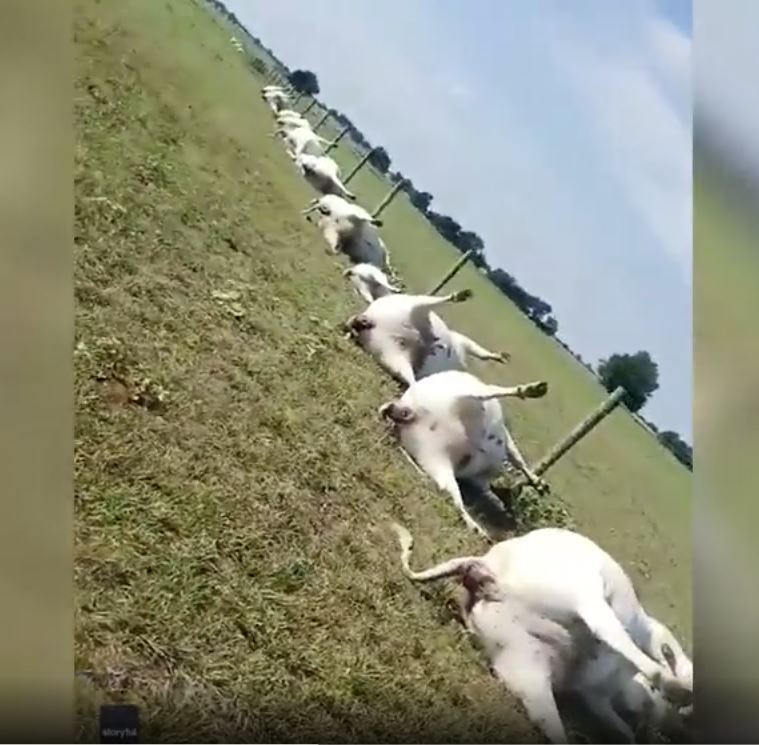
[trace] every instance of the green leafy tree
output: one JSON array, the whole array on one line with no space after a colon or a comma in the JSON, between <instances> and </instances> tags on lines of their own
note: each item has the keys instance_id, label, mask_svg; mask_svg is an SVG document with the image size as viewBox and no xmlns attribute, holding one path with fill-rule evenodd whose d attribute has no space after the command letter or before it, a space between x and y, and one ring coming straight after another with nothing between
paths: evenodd
<instances>
[{"instance_id":1,"label":"green leafy tree","mask_svg":"<svg viewBox=\"0 0 759 745\"><path fill-rule=\"evenodd\" d=\"M387 173L391 163L391 159L384 147L381 146L372 152L369 158L369 162L381 173Z\"/></svg>"},{"instance_id":2,"label":"green leafy tree","mask_svg":"<svg viewBox=\"0 0 759 745\"><path fill-rule=\"evenodd\" d=\"M634 354L613 354L608 359L600 361L598 365L598 375L605 388L611 392L620 385L627 391L623 401L631 411L636 412L640 410L659 387L658 376L658 366L647 351L640 351Z\"/></svg>"},{"instance_id":3,"label":"green leafy tree","mask_svg":"<svg viewBox=\"0 0 759 745\"><path fill-rule=\"evenodd\" d=\"M315 97L320 91L317 77L313 71L297 69L290 73L288 79L292 86L300 93L308 94Z\"/></svg>"},{"instance_id":4,"label":"green leafy tree","mask_svg":"<svg viewBox=\"0 0 759 745\"><path fill-rule=\"evenodd\" d=\"M691 446L686 443L677 432L667 430L659 433L658 438L662 445L668 448L679 461L685 465L688 469L692 470L693 462L693 455Z\"/></svg>"}]
</instances>

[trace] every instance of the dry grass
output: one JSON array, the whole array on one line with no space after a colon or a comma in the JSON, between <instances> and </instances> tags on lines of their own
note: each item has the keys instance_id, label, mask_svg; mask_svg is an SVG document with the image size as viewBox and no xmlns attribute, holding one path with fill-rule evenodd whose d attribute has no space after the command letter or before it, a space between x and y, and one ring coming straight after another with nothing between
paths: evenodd
<instances>
[{"instance_id":1,"label":"dry grass","mask_svg":"<svg viewBox=\"0 0 759 745\"><path fill-rule=\"evenodd\" d=\"M527 742L537 737L512 697L493 681L452 615L447 588L412 588L399 573L397 548L386 527L391 517L407 524L418 538L418 562L481 549L449 503L431 490L384 439L374 413L396 390L335 329L357 306L333 260L298 211L310 194L268 136L270 116L257 97L258 84L204 8L188 0L77 0L76 256L77 340L76 517L77 646L82 738L96 739L94 715L99 701L139 701L147 741ZM627 456L592 466L588 453L582 467L612 471ZM668 469L647 452L637 468ZM547 447L545 432L525 432L529 453L531 438ZM610 482L587 497L612 499ZM544 341L532 330L534 354L544 354ZM644 522L644 539L634 538L634 555L652 535ZM690 570L674 562L669 581ZM652 581L653 598L673 600ZM639 514L621 499L613 511ZM682 519L682 505L665 508ZM555 426L566 429L564 411Z\"/></svg>"}]
</instances>

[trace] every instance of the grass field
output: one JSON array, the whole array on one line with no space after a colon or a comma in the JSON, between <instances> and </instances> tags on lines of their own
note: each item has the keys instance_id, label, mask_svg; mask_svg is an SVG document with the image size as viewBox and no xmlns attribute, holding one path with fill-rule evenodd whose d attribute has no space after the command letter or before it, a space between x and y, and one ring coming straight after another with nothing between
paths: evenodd
<instances>
[{"instance_id":1,"label":"grass field","mask_svg":"<svg viewBox=\"0 0 759 745\"><path fill-rule=\"evenodd\" d=\"M538 736L509 694L489 678L480 658L453 619L448 588L414 588L402 578L388 520L399 519L415 533L419 563L485 548L465 528L452 505L426 485L382 436L376 407L397 393L370 361L337 333L337 326L359 307L314 229L298 214L311 192L269 134L272 117L257 95L261 86L229 43L229 31L193 0L77 0L76 169L76 503L77 663L82 737L95 739L94 707L104 700L135 700L143 706L144 740L271 741L534 741ZM617 412L547 474L579 527L625 563L649 610L674 627L691 646L690 474L624 412ZM511 366L476 366L482 378L509 382L546 378L552 386L546 399L509 406L514 431L528 459L537 458L605 395L581 366L535 328L476 270L465 267L452 286L473 288L475 299L443 315L483 344L512 352ZM395 264L411 289L426 290L457 256L401 196L385 213L383 235ZM388 186L368 169L351 182L362 204L373 208ZM356 155L340 147L336 158L345 164Z\"/></svg>"}]
</instances>

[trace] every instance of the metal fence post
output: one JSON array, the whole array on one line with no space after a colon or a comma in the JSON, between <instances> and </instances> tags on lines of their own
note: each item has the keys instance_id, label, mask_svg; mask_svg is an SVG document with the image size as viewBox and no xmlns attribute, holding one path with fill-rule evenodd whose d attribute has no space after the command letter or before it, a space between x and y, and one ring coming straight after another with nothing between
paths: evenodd
<instances>
[{"instance_id":1,"label":"metal fence post","mask_svg":"<svg viewBox=\"0 0 759 745\"><path fill-rule=\"evenodd\" d=\"M312 108L317 104L317 100L314 98L305 109L301 112L301 116L305 116L308 112Z\"/></svg>"},{"instance_id":2,"label":"metal fence post","mask_svg":"<svg viewBox=\"0 0 759 745\"><path fill-rule=\"evenodd\" d=\"M390 203L407 182L407 179L403 178L396 182L372 213L372 217L375 218L379 216Z\"/></svg>"},{"instance_id":3,"label":"metal fence post","mask_svg":"<svg viewBox=\"0 0 759 745\"><path fill-rule=\"evenodd\" d=\"M337 135L326 147L324 151L325 155L329 153L333 149L334 149L343 138L350 130L350 124L343 129Z\"/></svg>"},{"instance_id":4,"label":"metal fence post","mask_svg":"<svg viewBox=\"0 0 759 745\"><path fill-rule=\"evenodd\" d=\"M620 386L584 419L580 422L560 441L555 445L531 468L536 475L540 476L545 472L614 410L619 406L626 392L624 388ZM514 487L522 487L528 483L521 479Z\"/></svg>"},{"instance_id":5,"label":"metal fence post","mask_svg":"<svg viewBox=\"0 0 759 745\"><path fill-rule=\"evenodd\" d=\"M343 183L347 185L349 182L364 165L368 161L372 154L377 148L376 147L369 150L358 162L350 172L343 180Z\"/></svg>"},{"instance_id":6,"label":"metal fence post","mask_svg":"<svg viewBox=\"0 0 759 745\"><path fill-rule=\"evenodd\" d=\"M324 124L331 114L331 113L328 109L318 122L314 125L312 129L316 133L323 124Z\"/></svg>"},{"instance_id":7,"label":"metal fence post","mask_svg":"<svg viewBox=\"0 0 759 745\"><path fill-rule=\"evenodd\" d=\"M472 255L474 251L470 250L463 254L444 276L428 293L430 295L435 295L446 284L453 278L469 259Z\"/></svg>"}]
</instances>

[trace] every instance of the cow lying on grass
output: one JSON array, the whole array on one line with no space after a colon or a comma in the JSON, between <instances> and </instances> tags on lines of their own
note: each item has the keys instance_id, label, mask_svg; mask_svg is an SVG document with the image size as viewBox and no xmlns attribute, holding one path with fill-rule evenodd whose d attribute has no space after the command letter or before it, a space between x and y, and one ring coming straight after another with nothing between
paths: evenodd
<instances>
[{"instance_id":1,"label":"cow lying on grass","mask_svg":"<svg viewBox=\"0 0 759 745\"><path fill-rule=\"evenodd\" d=\"M471 291L464 290L444 296L413 295L397 293L383 295L374 299L362 313L351 317L345 327L360 347L366 351L395 379L406 385L435 373L447 370L466 370L468 357L505 363L510 356L502 352L492 352L460 333L450 329L432 309L445 304L463 302L471 297Z\"/></svg>"},{"instance_id":2,"label":"cow lying on grass","mask_svg":"<svg viewBox=\"0 0 759 745\"><path fill-rule=\"evenodd\" d=\"M611 556L589 539L565 529L542 529L498 543L483 555L454 558L423 571L413 572L409 565L413 537L402 526L394 525L401 547L401 563L406 577L421 583L452 576L462 583L468 595L463 609L466 628L480 641L493 672L524 705L531 720L543 730L553 744L569 742L554 697L554 692L576 690L585 696L596 714L628 740L635 739L612 706L621 699L637 705L639 717L651 715L647 703L656 702L673 712L692 703L693 666L672 633L644 610L625 571ZM636 673L647 683L650 697L642 687L637 695L631 692ZM600 697L596 696L600 684L603 690Z\"/></svg>"},{"instance_id":3,"label":"cow lying on grass","mask_svg":"<svg viewBox=\"0 0 759 745\"><path fill-rule=\"evenodd\" d=\"M538 476L531 471L504 422L502 409L497 399L505 397L536 398L544 396L548 389L547 382L537 382L511 387L504 387L485 384L470 373L453 370L434 374L412 383L398 400L384 404L379 410L380 416L390 423L404 450L418 467L429 476L439 489L450 495L467 525L488 539L488 534L469 514L465 506L457 479L468 479L488 491L490 479L500 474L507 460L511 460L535 488L543 492L547 487Z\"/></svg>"}]
</instances>

